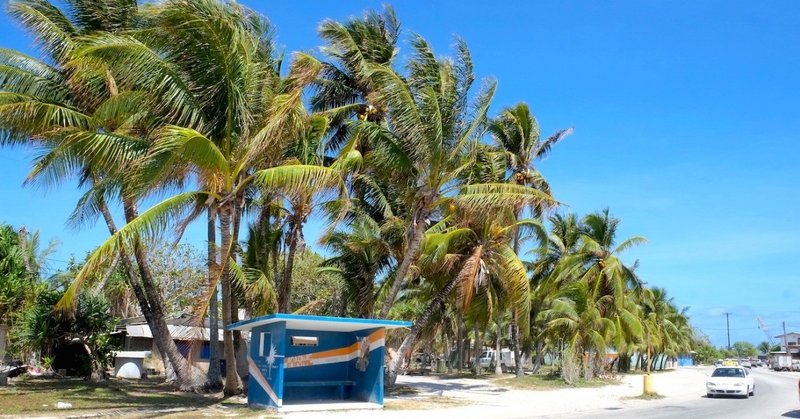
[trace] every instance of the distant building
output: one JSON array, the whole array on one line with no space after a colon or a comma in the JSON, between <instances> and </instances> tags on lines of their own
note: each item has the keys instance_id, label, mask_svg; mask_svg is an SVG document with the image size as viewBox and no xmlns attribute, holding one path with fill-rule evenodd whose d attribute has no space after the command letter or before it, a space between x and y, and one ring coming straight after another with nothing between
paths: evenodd
<instances>
[{"instance_id":1,"label":"distant building","mask_svg":"<svg viewBox=\"0 0 800 419\"><path fill-rule=\"evenodd\" d=\"M787 348L789 353L795 358L800 357L800 332L792 332L782 335L775 336L779 343L781 348L779 352L782 353L787 353Z\"/></svg>"},{"instance_id":2,"label":"distant building","mask_svg":"<svg viewBox=\"0 0 800 419\"><path fill-rule=\"evenodd\" d=\"M180 352L188 361L204 371L208 370L210 354L210 332L208 319L202 320L190 315L184 314L179 317L166 319L168 329ZM163 359L155 344L152 333L144 317L139 316L122 320L113 334L122 342L121 350L126 352L135 351L149 351L152 355L143 362L144 373L148 371L163 375L165 371ZM218 336L217 352L222 359L223 347L223 331L221 321Z\"/></svg>"}]
</instances>

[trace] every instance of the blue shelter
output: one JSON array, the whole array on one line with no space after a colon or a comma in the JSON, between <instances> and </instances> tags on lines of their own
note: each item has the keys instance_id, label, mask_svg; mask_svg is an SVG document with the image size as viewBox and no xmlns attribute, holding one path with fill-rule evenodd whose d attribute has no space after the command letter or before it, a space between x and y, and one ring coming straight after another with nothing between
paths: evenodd
<instances>
[{"instance_id":1,"label":"blue shelter","mask_svg":"<svg viewBox=\"0 0 800 419\"><path fill-rule=\"evenodd\" d=\"M250 331L251 335L248 363L249 374L248 393L248 405L281 408L285 405L327 402L361 402L376 406L383 406L384 350L385 329L411 326L411 322L306 315L272 314L228 325L227 330Z\"/></svg>"}]
</instances>

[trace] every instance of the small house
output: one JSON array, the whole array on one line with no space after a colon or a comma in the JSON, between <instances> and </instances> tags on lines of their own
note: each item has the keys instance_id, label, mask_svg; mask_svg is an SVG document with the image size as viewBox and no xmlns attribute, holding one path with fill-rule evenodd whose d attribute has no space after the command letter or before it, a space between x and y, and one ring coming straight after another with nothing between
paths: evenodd
<instances>
[{"instance_id":1,"label":"small house","mask_svg":"<svg viewBox=\"0 0 800 419\"><path fill-rule=\"evenodd\" d=\"M381 408L383 404L384 356L384 339L386 329L411 326L410 322L352 318L329 317L308 315L272 314L228 325L229 330L250 331L248 405L286 409L290 406L299 406L302 411L314 406L325 409L338 408L348 409L369 408Z\"/></svg>"},{"instance_id":2,"label":"small house","mask_svg":"<svg viewBox=\"0 0 800 419\"><path fill-rule=\"evenodd\" d=\"M144 317L133 317L122 320L113 334L121 343L121 350L117 352L116 356L122 358L116 363L115 375L119 372L121 366L132 362L140 369L139 374L143 374L147 371L158 374L165 374L165 364L154 340L153 335ZM210 352L210 331L208 319L203 319L187 314L166 319L167 327L172 338L183 356L191 363L203 371L208 371ZM218 331L217 351L222 356L222 346L223 336L221 327ZM135 376L135 372L131 369L131 373Z\"/></svg>"}]
</instances>

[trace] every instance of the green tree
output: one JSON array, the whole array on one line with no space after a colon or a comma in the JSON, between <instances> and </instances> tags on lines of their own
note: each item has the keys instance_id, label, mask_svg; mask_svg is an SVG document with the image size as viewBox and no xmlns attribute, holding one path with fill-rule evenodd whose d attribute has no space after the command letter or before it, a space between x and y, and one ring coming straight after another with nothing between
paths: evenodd
<instances>
[{"instance_id":1,"label":"green tree","mask_svg":"<svg viewBox=\"0 0 800 419\"><path fill-rule=\"evenodd\" d=\"M758 355L758 350L752 343L743 341L736 341L732 346L732 351L736 356L738 358L747 358L754 357Z\"/></svg>"},{"instance_id":2,"label":"green tree","mask_svg":"<svg viewBox=\"0 0 800 419\"><path fill-rule=\"evenodd\" d=\"M509 182L523 186L531 186L550 195L550 187L545 179L534 166L534 162L546 156L554 145L572 132L571 128L562 130L541 142L539 127L527 104L521 103L511 107L504 109L499 116L491 121L488 128L490 133L507 160L507 166L510 173ZM512 316L512 337L515 359L521 359L518 320L516 316ZM519 254L520 248L520 234L518 230L514 237L514 251ZM514 214L519 219L524 209L522 205L514 205ZM515 372L519 378L523 375L521 362L517 362ZM545 208L539 207L531 208L534 215L540 216Z\"/></svg>"},{"instance_id":3,"label":"green tree","mask_svg":"<svg viewBox=\"0 0 800 419\"><path fill-rule=\"evenodd\" d=\"M105 63L77 53L92 43L93 37L103 34L119 34L142 23L136 1L122 0L100 3L93 1L71 1L58 7L46 1L17 0L9 3L9 13L30 31L46 56L45 60L38 60L15 51L3 50L0 59L4 64L0 69L0 141L5 144L33 143L50 151L37 162L31 177L47 183L57 182L69 174L78 175L81 184L88 185L90 190L79 202L73 220L78 224L102 214L112 235L117 230L107 204L107 197L122 197L126 219L135 218L137 196L120 178L121 168L129 169L131 158L144 149L140 136L151 121L143 110L158 108L165 113L173 113L172 102L162 101L152 107L143 91L162 91L163 87L155 86L137 91L141 86L118 84L118 75ZM122 261L128 279L160 351L167 356L175 369L180 387L192 388L197 386L191 366L181 355L168 333L156 287L149 275L146 250L137 242L126 249L117 249L114 256ZM69 305L74 301L75 289L68 291L65 301ZM129 91L121 91L121 87L132 87Z\"/></svg>"},{"instance_id":4,"label":"green tree","mask_svg":"<svg viewBox=\"0 0 800 419\"><path fill-rule=\"evenodd\" d=\"M345 306L349 301L353 302L353 312L357 317L368 318L372 315L377 298L376 283L377 279L388 274L393 263L391 245L386 236L391 234L385 227L391 225L387 224L383 228L374 220L367 216L361 216L353 223L349 231L338 231L325 238L324 245L333 252L333 256L324 262L328 270L339 274L344 282L346 295L342 302ZM346 311L346 307L342 307L342 315Z\"/></svg>"}]
</instances>

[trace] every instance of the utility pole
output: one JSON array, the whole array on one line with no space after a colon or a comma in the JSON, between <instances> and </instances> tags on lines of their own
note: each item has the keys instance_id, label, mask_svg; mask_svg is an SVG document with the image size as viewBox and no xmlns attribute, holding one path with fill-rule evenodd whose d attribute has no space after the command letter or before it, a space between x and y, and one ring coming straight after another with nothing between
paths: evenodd
<instances>
[{"instance_id":1,"label":"utility pole","mask_svg":"<svg viewBox=\"0 0 800 419\"><path fill-rule=\"evenodd\" d=\"M787 355L791 355L790 354L787 341L787 336L786 330L785 321L782 322L783 332L783 336L784 348L786 352Z\"/></svg>"},{"instance_id":2,"label":"utility pole","mask_svg":"<svg viewBox=\"0 0 800 419\"><path fill-rule=\"evenodd\" d=\"M731 349L730 338L730 331L729 316L733 313L725 312L727 313L722 313L726 315L726 319L727 337L727 349L729 350Z\"/></svg>"}]
</instances>

